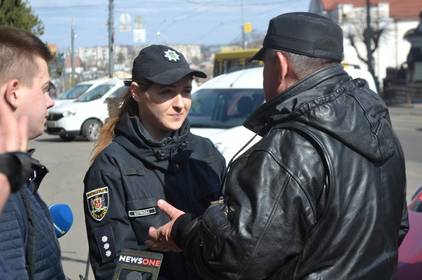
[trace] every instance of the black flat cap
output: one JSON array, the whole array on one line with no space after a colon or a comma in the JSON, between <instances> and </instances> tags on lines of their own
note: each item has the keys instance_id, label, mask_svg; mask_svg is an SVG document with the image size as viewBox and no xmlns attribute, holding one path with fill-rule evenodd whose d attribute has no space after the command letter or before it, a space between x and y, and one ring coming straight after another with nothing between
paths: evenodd
<instances>
[{"instance_id":1,"label":"black flat cap","mask_svg":"<svg viewBox=\"0 0 422 280\"><path fill-rule=\"evenodd\" d=\"M130 81L125 81L125 85L129 86L132 81L140 81L145 79L161 85L169 85L174 83L188 75L196 76L202 78L206 78L206 74L204 72L196 70L190 68L183 54L170 47L162 45L152 45L142 49L133 62L132 75L132 80Z\"/></svg>"},{"instance_id":2,"label":"black flat cap","mask_svg":"<svg viewBox=\"0 0 422 280\"><path fill-rule=\"evenodd\" d=\"M310 57L318 58L331 59L337 61L343 60L343 36L342 29L335 23L326 17L311 13L305 12L295 12L280 15L270 20L266 36L263 43L263 47L255 55L251 60L263 60L264 54L266 49L270 49L281 50Z\"/></svg>"}]
</instances>

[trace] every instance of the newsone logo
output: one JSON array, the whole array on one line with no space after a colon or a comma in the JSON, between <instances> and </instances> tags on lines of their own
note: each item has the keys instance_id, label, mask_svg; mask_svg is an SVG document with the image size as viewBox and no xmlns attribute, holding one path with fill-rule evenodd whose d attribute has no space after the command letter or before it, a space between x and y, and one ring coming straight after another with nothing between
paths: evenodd
<instances>
[{"instance_id":1,"label":"newsone logo","mask_svg":"<svg viewBox=\"0 0 422 280\"><path fill-rule=\"evenodd\" d=\"M163 258L163 253L136 250L124 249L120 254L117 260L117 264L113 280L130 279L140 279L157 280L162 262ZM132 276L136 275L138 278L127 278Z\"/></svg>"},{"instance_id":2,"label":"newsone logo","mask_svg":"<svg viewBox=\"0 0 422 280\"><path fill-rule=\"evenodd\" d=\"M151 258L147 257L143 257L127 255L120 255L119 258L119 263L126 264L135 264L147 267L152 267L159 268L161 265L161 259Z\"/></svg>"}]
</instances>

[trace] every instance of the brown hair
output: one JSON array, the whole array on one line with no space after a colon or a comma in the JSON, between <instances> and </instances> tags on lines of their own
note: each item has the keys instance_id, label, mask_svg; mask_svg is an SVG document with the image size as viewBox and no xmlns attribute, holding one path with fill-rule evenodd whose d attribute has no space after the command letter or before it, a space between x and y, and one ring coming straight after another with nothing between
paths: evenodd
<instances>
[{"instance_id":1,"label":"brown hair","mask_svg":"<svg viewBox=\"0 0 422 280\"><path fill-rule=\"evenodd\" d=\"M46 45L36 36L26 31L11 27L0 26L0 85L11 79L17 79L26 85L30 86L34 77L38 70L37 66L34 60L37 56L48 62L52 57L50 52Z\"/></svg>"},{"instance_id":2,"label":"brown hair","mask_svg":"<svg viewBox=\"0 0 422 280\"><path fill-rule=\"evenodd\" d=\"M114 132L116 124L118 123L124 114L128 113L131 115L139 115L138 109L138 105L131 95L130 88L122 98L123 102L119 110L109 110L110 115L109 117L101 129L100 135L97 141L91 154L91 162L93 162L98 155L110 144L114 136ZM141 81L136 81L139 86L139 90L144 93L153 83L153 82L146 80Z\"/></svg>"}]
</instances>

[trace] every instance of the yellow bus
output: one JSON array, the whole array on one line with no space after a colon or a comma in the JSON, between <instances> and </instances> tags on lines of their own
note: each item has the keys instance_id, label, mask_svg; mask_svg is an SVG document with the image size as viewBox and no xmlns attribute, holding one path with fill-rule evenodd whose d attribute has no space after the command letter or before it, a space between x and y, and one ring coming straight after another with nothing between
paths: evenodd
<instances>
[{"instance_id":1,"label":"yellow bus","mask_svg":"<svg viewBox=\"0 0 422 280\"><path fill-rule=\"evenodd\" d=\"M255 67L262 66L262 62L258 61L249 61L259 50L259 48L252 48L250 49L241 49L223 50L215 54L214 60L214 64L213 77L217 76L221 74L232 72L238 70Z\"/></svg>"}]
</instances>

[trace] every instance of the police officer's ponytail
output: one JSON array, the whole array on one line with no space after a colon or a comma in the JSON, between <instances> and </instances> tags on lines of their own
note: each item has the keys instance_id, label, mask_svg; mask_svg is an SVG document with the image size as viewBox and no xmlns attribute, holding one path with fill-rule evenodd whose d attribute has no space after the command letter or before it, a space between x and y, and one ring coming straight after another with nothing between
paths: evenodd
<instances>
[{"instance_id":1,"label":"police officer's ponytail","mask_svg":"<svg viewBox=\"0 0 422 280\"><path fill-rule=\"evenodd\" d=\"M120 120L122 116L126 113L139 116L138 106L136 102L132 97L132 96L129 88L128 91L124 94L123 98L123 102L120 108L121 109L109 108L109 117L101 129L100 135L97 141L91 154L91 162L93 162L98 155L110 144L114 136L114 130L116 125ZM145 92L153 83L147 80L137 81L137 83L141 92ZM118 103L113 106L118 106Z\"/></svg>"}]
</instances>

